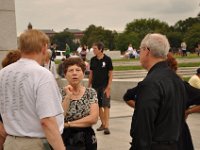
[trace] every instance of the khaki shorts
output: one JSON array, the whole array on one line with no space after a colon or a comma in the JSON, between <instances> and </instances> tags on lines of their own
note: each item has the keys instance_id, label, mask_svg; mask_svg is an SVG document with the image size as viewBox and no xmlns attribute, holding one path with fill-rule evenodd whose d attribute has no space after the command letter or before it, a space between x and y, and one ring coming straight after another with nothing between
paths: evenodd
<instances>
[{"instance_id":1,"label":"khaki shorts","mask_svg":"<svg viewBox=\"0 0 200 150\"><path fill-rule=\"evenodd\" d=\"M46 146L48 146L48 143L46 139L44 138L36 138L24 137L20 137L12 136L8 135L6 138L6 140L4 144L4 150L23 150L21 149L26 150L45 150Z\"/></svg>"},{"instance_id":2,"label":"khaki shorts","mask_svg":"<svg viewBox=\"0 0 200 150\"><path fill-rule=\"evenodd\" d=\"M105 88L96 88L95 91L96 89L98 101L99 107L106 107L110 108L110 96L108 99L107 97L105 93L104 94Z\"/></svg>"}]
</instances>

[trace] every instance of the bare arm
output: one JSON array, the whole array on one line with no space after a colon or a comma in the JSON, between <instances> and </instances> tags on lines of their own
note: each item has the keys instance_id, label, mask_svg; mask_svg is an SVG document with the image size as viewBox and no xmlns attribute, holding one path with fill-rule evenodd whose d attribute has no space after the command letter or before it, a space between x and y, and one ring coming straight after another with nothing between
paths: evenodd
<instances>
[{"instance_id":1,"label":"bare arm","mask_svg":"<svg viewBox=\"0 0 200 150\"><path fill-rule=\"evenodd\" d=\"M3 149L3 145L5 141L7 134L5 130L2 122L0 122L0 149Z\"/></svg>"},{"instance_id":2,"label":"bare arm","mask_svg":"<svg viewBox=\"0 0 200 150\"><path fill-rule=\"evenodd\" d=\"M104 92L106 93L107 97L110 97L111 87L113 76L113 72L114 71L110 70L108 75L109 77L108 84Z\"/></svg>"},{"instance_id":3,"label":"bare arm","mask_svg":"<svg viewBox=\"0 0 200 150\"><path fill-rule=\"evenodd\" d=\"M187 118L189 114L196 113L196 112L200 112L200 105L196 105L196 106L191 107L186 110L185 113L185 118Z\"/></svg>"},{"instance_id":4,"label":"bare arm","mask_svg":"<svg viewBox=\"0 0 200 150\"><path fill-rule=\"evenodd\" d=\"M93 75L93 71L91 69L89 75L88 87L91 87L92 85Z\"/></svg>"},{"instance_id":5,"label":"bare arm","mask_svg":"<svg viewBox=\"0 0 200 150\"><path fill-rule=\"evenodd\" d=\"M127 104L128 105L132 108L135 108L135 101L133 100L130 100L126 101Z\"/></svg>"},{"instance_id":6,"label":"bare arm","mask_svg":"<svg viewBox=\"0 0 200 150\"><path fill-rule=\"evenodd\" d=\"M87 127L92 126L92 125L97 123L99 114L99 108L97 103L92 103L90 107L90 113L89 115L85 117L71 122L65 123L65 127L70 127L68 126L73 127Z\"/></svg>"},{"instance_id":7,"label":"bare arm","mask_svg":"<svg viewBox=\"0 0 200 150\"><path fill-rule=\"evenodd\" d=\"M50 145L52 146L54 150L65 150L65 148L60 134L56 120L56 118L54 117L47 117L49 118L44 118L40 120L41 124L47 139Z\"/></svg>"}]
</instances>

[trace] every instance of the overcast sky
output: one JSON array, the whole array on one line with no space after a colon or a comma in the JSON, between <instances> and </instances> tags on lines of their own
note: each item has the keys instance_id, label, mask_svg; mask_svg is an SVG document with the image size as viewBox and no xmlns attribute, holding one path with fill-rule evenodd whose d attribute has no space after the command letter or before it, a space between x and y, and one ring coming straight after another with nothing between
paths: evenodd
<instances>
[{"instance_id":1,"label":"overcast sky","mask_svg":"<svg viewBox=\"0 0 200 150\"><path fill-rule=\"evenodd\" d=\"M78 29L85 30L89 25L93 24L97 26L102 26L106 29L121 31L125 29L126 24L136 19L141 18L155 18L166 22L170 25L174 25L178 20L183 20L189 17L196 17L200 11L199 0L15 0L16 19L17 27L17 32L18 34L22 32L26 29L29 22L32 22L33 28L42 29L53 29L57 32L62 31L66 28L74 29Z\"/></svg>"}]
</instances>

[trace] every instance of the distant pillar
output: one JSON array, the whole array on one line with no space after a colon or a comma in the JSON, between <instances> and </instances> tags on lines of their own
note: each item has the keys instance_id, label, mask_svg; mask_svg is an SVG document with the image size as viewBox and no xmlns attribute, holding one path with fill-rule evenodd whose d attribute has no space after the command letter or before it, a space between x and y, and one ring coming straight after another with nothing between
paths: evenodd
<instances>
[{"instance_id":1,"label":"distant pillar","mask_svg":"<svg viewBox=\"0 0 200 150\"><path fill-rule=\"evenodd\" d=\"M15 49L17 48L17 38L16 25L15 8L15 4L14 0L0 0L0 64L1 62L3 57L4 57L8 50ZM0 66L1 68L1 64Z\"/></svg>"}]
</instances>

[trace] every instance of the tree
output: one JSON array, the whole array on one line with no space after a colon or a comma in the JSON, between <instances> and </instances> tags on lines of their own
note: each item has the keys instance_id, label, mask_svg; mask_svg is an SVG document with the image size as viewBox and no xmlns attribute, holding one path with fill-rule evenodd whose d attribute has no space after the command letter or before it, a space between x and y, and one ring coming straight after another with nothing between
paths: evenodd
<instances>
[{"instance_id":1,"label":"tree","mask_svg":"<svg viewBox=\"0 0 200 150\"><path fill-rule=\"evenodd\" d=\"M129 44L131 44L134 46L132 47L138 48L140 43L138 36L138 34L133 32L129 32L131 33L123 33L119 34L116 38L116 48L122 51L122 52L127 50Z\"/></svg>"},{"instance_id":2,"label":"tree","mask_svg":"<svg viewBox=\"0 0 200 150\"><path fill-rule=\"evenodd\" d=\"M105 47L111 50L113 50L115 47L114 42L114 38L116 34L117 33L109 30L106 30L101 26L96 27L95 25L91 25L85 30L83 38L81 39L81 43L84 44L88 45L90 48L94 42L96 42L100 41L104 43Z\"/></svg>"},{"instance_id":3,"label":"tree","mask_svg":"<svg viewBox=\"0 0 200 150\"><path fill-rule=\"evenodd\" d=\"M186 33L184 37L184 40L187 44L188 49L193 52L198 43L200 43L200 23L197 23L195 24L191 27L190 28Z\"/></svg>"},{"instance_id":4,"label":"tree","mask_svg":"<svg viewBox=\"0 0 200 150\"><path fill-rule=\"evenodd\" d=\"M175 30L179 32L185 33L195 24L200 22L200 17L196 17L194 18L191 17L187 18L188 19L178 21L174 26Z\"/></svg>"},{"instance_id":5,"label":"tree","mask_svg":"<svg viewBox=\"0 0 200 150\"><path fill-rule=\"evenodd\" d=\"M75 50L77 46L76 45L73 41L74 39L74 35L72 33L65 31L58 33L52 37L52 42L56 44L57 45L57 49L64 50L65 50L66 46L66 42L68 44L71 50Z\"/></svg>"},{"instance_id":6,"label":"tree","mask_svg":"<svg viewBox=\"0 0 200 150\"><path fill-rule=\"evenodd\" d=\"M183 40L183 34L180 32L176 32L170 31L172 32L167 33L167 35L166 35L169 41L170 45L171 48L173 52L178 52L178 48L180 47L181 43Z\"/></svg>"},{"instance_id":7,"label":"tree","mask_svg":"<svg viewBox=\"0 0 200 150\"><path fill-rule=\"evenodd\" d=\"M168 24L157 19L135 19L135 20L127 24L125 29L125 33L127 33L134 32L138 34L140 40L142 40L145 35L149 33L155 32L165 34L167 33L169 28Z\"/></svg>"}]
</instances>

